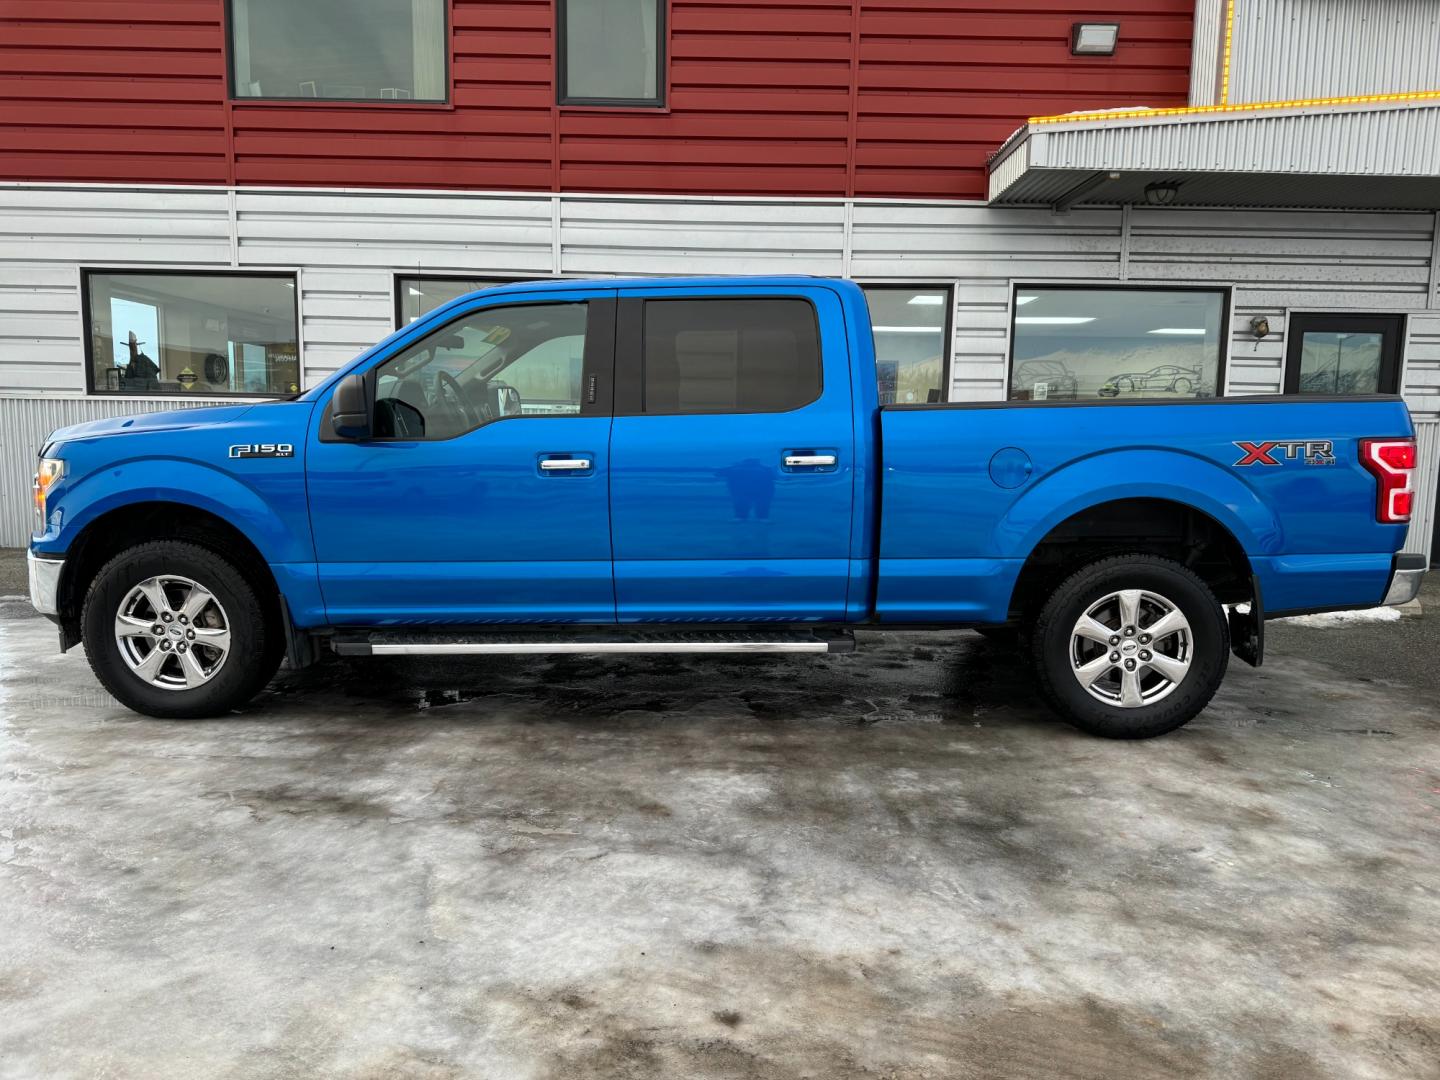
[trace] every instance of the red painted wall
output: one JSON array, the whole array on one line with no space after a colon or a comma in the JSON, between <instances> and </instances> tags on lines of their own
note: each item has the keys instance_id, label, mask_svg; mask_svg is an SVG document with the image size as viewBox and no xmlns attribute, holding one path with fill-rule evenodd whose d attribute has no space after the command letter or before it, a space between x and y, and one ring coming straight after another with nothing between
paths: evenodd
<instances>
[{"instance_id":1,"label":"red painted wall","mask_svg":"<svg viewBox=\"0 0 1440 1080\"><path fill-rule=\"evenodd\" d=\"M0 0L0 179L714 193L984 198L984 159L1029 115L1118 106L1186 103L1193 0L672 0L668 110L557 109L553 100L553 0L452 0L453 100L450 107L231 103L226 98L222 0ZM1071 58L1067 45L1072 21L1106 19L1121 23L1121 43L1114 58Z\"/></svg>"}]
</instances>

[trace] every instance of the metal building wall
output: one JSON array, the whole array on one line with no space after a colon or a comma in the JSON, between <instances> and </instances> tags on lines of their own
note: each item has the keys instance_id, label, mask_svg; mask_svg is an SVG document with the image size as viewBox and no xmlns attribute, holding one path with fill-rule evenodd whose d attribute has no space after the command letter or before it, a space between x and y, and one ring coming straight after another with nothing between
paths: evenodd
<instances>
[{"instance_id":1,"label":"metal building wall","mask_svg":"<svg viewBox=\"0 0 1440 1080\"><path fill-rule=\"evenodd\" d=\"M380 192L81 188L0 185L0 463L0 543L22 544L28 531L28 487L32 456L50 425L193 402L188 399L84 399L83 345L79 311L79 267L108 265L275 268L299 272L303 378L310 385L392 330L396 273L512 276L719 273L804 273L951 286L955 294L950 395L955 400L999 400L1005 395L1012 281L1209 282L1235 286L1228 393L1262 393L1280 390L1288 311L1353 310L1410 312L1406 392L1419 422L1440 426L1440 304L1433 265L1435 215L1414 214L1087 208L1066 213L943 202ZM1252 315L1266 315L1274 332L1258 344L1247 330ZM1440 464L1425 458L1424 492L1432 492Z\"/></svg>"},{"instance_id":2,"label":"metal building wall","mask_svg":"<svg viewBox=\"0 0 1440 1080\"><path fill-rule=\"evenodd\" d=\"M1440 90L1440 5L1431 0L1235 0L1228 102L1236 103Z\"/></svg>"}]
</instances>

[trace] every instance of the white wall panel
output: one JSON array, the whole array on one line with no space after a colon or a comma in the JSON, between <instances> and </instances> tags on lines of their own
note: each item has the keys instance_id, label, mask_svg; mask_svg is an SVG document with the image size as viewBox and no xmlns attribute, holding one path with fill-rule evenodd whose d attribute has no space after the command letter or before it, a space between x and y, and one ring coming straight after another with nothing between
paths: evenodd
<instances>
[{"instance_id":1,"label":"white wall panel","mask_svg":"<svg viewBox=\"0 0 1440 1080\"><path fill-rule=\"evenodd\" d=\"M70 409L60 422L177 405L176 401L85 399L77 271L81 265L227 266L279 268L299 271L303 378L309 386L393 330L393 275L426 273L498 276L787 273L848 274L861 281L945 284L955 291L950 396L957 400L999 400L1006 392L1011 281L1120 282L1123 268L1130 283L1211 283L1235 285L1227 386L1230 394L1271 393L1281 390L1287 311L1351 310L1409 312L1405 394L1418 418L1440 418L1440 299L1427 295L1435 215L1134 208L1127 240L1118 209L1085 207L1066 214L968 204L727 199L656 199L244 190L235 195L235 233L231 235L228 193L202 189L137 191L0 185L0 396L0 423L15 425L28 407L42 415L3 440L5 471L21 458L27 486L30 446L54 409ZM1247 326L1257 313L1269 318L1272 334L1257 344ZM6 510L0 512L0 543L23 543ZM14 403L16 398L67 395L71 401Z\"/></svg>"},{"instance_id":2,"label":"white wall panel","mask_svg":"<svg viewBox=\"0 0 1440 1080\"><path fill-rule=\"evenodd\" d=\"M1236 0L1234 11L1229 101L1233 103L1376 94L1440 89L1440 5L1433 0Z\"/></svg>"}]
</instances>

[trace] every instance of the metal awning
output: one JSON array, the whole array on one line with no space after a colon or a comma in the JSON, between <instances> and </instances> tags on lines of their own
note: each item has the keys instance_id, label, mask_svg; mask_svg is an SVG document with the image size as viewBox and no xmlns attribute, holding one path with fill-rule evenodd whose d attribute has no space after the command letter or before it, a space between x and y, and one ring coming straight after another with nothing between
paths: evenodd
<instances>
[{"instance_id":1,"label":"metal awning","mask_svg":"<svg viewBox=\"0 0 1440 1080\"><path fill-rule=\"evenodd\" d=\"M1008 139L989 162L989 201L992 205L1065 207L1088 204L1145 204L1147 185L1176 183L1170 206L1198 206L1440 210L1440 95L1410 95L1412 100L1287 107L1233 105L1174 109L1138 109L1033 119Z\"/></svg>"}]
</instances>

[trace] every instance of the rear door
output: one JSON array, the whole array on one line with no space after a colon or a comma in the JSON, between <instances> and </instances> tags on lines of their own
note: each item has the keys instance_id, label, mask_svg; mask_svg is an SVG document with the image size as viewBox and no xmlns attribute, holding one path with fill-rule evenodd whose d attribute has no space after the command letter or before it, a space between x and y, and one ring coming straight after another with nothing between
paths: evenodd
<instances>
[{"instance_id":1,"label":"rear door","mask_svg":"<svg viewBox=\"0 0 1440 1080\"><path fill-rule=\"evenodd\" d=\"M611 511L617 617L625 621L843 620L846 606L855 462L849 357L839 297L831 290L791 286L764 291L719 287L622 289L616 345L616 413L611 436Z\"/></svg>"}]
</instances>

